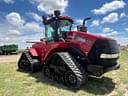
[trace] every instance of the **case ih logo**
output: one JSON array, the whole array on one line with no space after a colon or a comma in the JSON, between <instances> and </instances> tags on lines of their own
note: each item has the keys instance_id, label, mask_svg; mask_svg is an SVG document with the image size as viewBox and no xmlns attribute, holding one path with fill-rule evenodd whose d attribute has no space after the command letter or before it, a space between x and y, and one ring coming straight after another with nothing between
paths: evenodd
<instances>
[{"instance_id":1,"label":"case ih logo","mask_svg":"<svg viewBox=\"0 0 128 96\"><path fill-rule=\"evenodd\" d=\"M87 38L82 37L78 36L74 36L76 37L74 39L79 41L83 43L90 44L93 42Z\"/></svg>"}]
</instances>

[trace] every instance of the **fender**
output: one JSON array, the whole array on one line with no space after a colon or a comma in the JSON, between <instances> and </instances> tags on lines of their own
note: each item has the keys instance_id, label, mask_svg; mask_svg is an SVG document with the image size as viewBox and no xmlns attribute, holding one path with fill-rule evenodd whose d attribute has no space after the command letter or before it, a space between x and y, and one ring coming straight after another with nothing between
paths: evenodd
<instances>
[{"instance_id":1,"label":"fender","mask_svg":"<svg viewBox=\"0 0 128 96\"><path fill-rule=\"evenodd\" d=\"M33 56L38 56L38 54L35 48L31 48L26 50Z\"/></svg>"},{"instance_id":2,"label":"fender","mask_svg":"<svg viewBox=\"0 0 128 96\"><path fill-rule=\"evenodd\" d=\"M76 45L72 45L68 48L67 52L68 50L69 54L75 58L85 70L87 69L87 65L90 64L89 60L87 56L83 51L82 53L82 49L81 51Z\"/></svg>"}]
</instances>

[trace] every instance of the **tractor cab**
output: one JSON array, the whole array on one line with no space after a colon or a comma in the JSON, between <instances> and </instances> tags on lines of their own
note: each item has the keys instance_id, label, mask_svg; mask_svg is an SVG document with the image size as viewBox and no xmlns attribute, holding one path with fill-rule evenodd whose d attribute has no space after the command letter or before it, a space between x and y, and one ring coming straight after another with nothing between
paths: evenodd
<instances>
[{"instance_id":1,"label":"tractor cab","mask_svg":"<svg viewBox=\"0 0 128 96\"><path fill-rule=\"evenodd\" d=\"M45 17L43 17L43 22L45 26L45 37L47 42L55 41L55 42L63 40L65 40L66 36L66 33L70 31L71 31L71 26L72 28L73 21L70 17L66 16L60 16L60 15L59 11L55 11L54 13L54 17L53 15L48 19Z\"/></svg>"},{"instance_id":2,"label":"tractor cab","mask_svg":"<svg viewBox=\"0 0 128 96\"><path fill-rule=\"evenodd\" d=\"M50 18L46 17L43 16L43 23L45 26L45 37L47 42L48 42L55 41L53 42L63 41L65 40L67 36L67 32L70 32L72 28L73 22L74 22L70 17L66 16L60 16L60 11L56 10L55 12L54 10L54 16L53 14L50 16L48 17ZM85 25L85 21L89 20L90 19L92 18L88 17L84 19L82 24L81 25L77 25L77 31L83 32L87 32L87 27Z\"/></svg>"}]
</instances>

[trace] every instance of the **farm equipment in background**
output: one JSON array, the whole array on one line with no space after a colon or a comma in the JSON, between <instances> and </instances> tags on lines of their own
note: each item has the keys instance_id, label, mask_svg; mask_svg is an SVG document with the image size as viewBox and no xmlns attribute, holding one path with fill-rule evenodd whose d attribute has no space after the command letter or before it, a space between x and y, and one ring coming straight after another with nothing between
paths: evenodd
<instances>
[{"instance_id":1,"label":"farm equipment in background","mask_svg":"<svg viewBox=\"0 0 128 96\"><path fill-rule=\"evenodd\" d=\"M4 55L13 54L17 54L18 50L18 45L12 44L10 45L6 45L0 46L0 55Z\"/></svg>"},{"instance_id":2,"label":"farm equipment in background","mask_svg":"<svg viewBox=\"0 0 128 96\"><path fill-rule=\"evenodd\" d=\"M98 77L109 71L119 69L120 65L117 62L117 61L119 57L119 49L117 44L115 40L108 38L91 34L91 33L87 32L87 27L84 25L86 20L88 20L91 18L85 18L82 25L78 25L77 27L77 31L73 31L72 29L73 23L74 22L70 17L66 16L61 16L59 11L55 11L53 16L52 16L48 18L43 16L43 23L45 26L45 38L40 40L40 41L33 44L31 48L27 48L22 54L18 62L18 68L22 70L25 70L31 72L41 71L42 69L42 74L47 77L51 79L53 79L66 85L69 87L73 88L77 88L86 83L89 76L96 76Z\"/></svg>"}]
</instances>

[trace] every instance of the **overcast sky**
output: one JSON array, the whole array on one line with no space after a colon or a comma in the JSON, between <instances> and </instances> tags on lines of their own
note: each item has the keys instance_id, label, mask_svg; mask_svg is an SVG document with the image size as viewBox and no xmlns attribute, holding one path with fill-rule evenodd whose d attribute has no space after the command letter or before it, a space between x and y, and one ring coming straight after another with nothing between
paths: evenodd
<instances>
[{"instance_id":1,"label":"overcast sky","mask_svg":"<svg viewBox=\"0 0 128 96\"><path fill-rule=\"evenodd\" d=\"M43 38L43 33L44 29L43 28L41 16L45 14L49 14L53 12L53 10L59 9L65 15L71 16L75 21L77 23L81 23L81 22L84 17L88 17L88 16L92 18L91 20L87 22L89 32L99 35L101 35L116 39L119 43L124 45L128 44L128 1L126 0L0 0L0 45L5 44L9 44L14 43L18 44L20 48L24 48L29 45L24 42L27 40L39 40L42 36Z\"/></svg>"}]
</instances>

